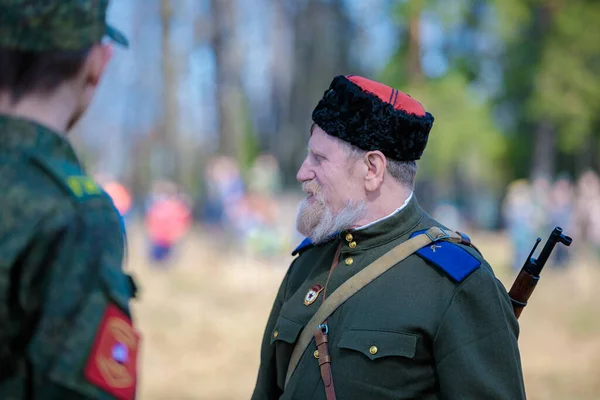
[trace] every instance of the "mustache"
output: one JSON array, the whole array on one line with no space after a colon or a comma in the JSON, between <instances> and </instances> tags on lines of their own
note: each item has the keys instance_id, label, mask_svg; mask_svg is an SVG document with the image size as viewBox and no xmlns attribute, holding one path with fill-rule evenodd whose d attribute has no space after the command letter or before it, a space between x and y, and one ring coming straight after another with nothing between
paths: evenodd
<instances>
[{"instance_id":1,"label":"mustache","mask_svg":"<svg viewBox=\"0 0 600 400\"><path fill-rule=\"evenodd\" d=\"M321 189L319 185L314 181L310 181L308 182L304 182L302 185L302 190L306 193L314 196L320 193Z\"/></svg>"}]
</instances>

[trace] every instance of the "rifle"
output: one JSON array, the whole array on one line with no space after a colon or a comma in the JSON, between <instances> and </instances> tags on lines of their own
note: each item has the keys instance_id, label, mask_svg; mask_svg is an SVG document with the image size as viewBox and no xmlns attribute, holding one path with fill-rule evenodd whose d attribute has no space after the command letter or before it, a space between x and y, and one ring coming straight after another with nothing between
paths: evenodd
<instances>
[{"instance_id":1,"label":"rifle","mask_svg":"<svg viewBox=\"0 0 600 400\"><path fill-rule=\"evenodd\" d=\"M512 302L515 315L518 319L523 309L527 304L527 302L534 290L539 280L541 271L548 259L556 244L561 243L567 246L571 246L572 240L569 236L565 236L561 227L555 227L547 241L538 258L534 260L533 254L542 238L537 238L536 242L519 274L515 280L509 292L509 296Z\"/></svg>"}]
</instances>

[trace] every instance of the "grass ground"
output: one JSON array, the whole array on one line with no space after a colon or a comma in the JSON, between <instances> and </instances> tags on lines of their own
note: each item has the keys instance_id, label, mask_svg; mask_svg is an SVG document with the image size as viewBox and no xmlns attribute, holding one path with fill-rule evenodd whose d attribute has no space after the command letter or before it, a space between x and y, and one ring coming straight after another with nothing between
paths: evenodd
<instances>
[{"instance_id":1,"label":"grass ground","mask_svg":"<svg viewBox=\"0 0 600 400\"><path fill-rule=\"evenodd\" d=\"M189 236L169 269L150 268L145 257L144 239L138 230L132 229L130 233L129 269L134 273L141 287L140 296L133 308L143 336L143 349L140 361L140 400L235 399L249 399L256 377L262 333L276 290L292 257L285 256L275 260L263 261L237 251L213 235L195 232ZM570 268L561 271L546 270L528 306L520 318L521 333L520 346L528 398L532 400L588 400L600 398L600 292L600 267L580 255ZM474 241L494 266L507 265L510 252L507 241L501 234L473 234ZM514 277L511 271L496 266L499 278L509 287Z\"/></svg>"}]
</instances>

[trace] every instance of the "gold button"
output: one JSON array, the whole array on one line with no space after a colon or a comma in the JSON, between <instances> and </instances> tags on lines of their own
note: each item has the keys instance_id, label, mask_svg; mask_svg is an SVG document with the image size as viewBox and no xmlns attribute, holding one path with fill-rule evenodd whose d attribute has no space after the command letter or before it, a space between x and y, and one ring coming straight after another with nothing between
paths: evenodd
<instances>
[{"instance_id":1,"label":"gold button","mask_svg":"<svg viewBox=\"0 0 600 400\"><path fill-rule=\"evenodd\" d=\"M314 358L317 358L318 360L319 356L319 351L317 350L315 350L313 354Z\"/></svg>"},{"instance_id":2,"label":"gold button","mask_svg":"<svg viewBox=\"0 0 600 400\"><path fill-rule=\"evenodd\" d=\"M347 259L346 257L345 264L347 265L351 265L353 262L353 258L349 257Z\"/></svg>"},{"instance_id":3,"label":"gold button","mask_svg":"<svg viewBox=\"0 0 600 400\"><path fill-rule=\"evenodd\" d=\"M278 337L279 333L277 330L273 333L273 337L276 338Z\"/></svg>"},{"instance_id":4,"label":"gold button","mask_svg":"<svg viewBox=\"0 0 600 400\"><path fill-rule=\"evenodd\" d=\"M351 241L353 242L349 243L349 247L353 249L356 248L357 244L355 241Z\"/></svg>"},{"instance_id":5,"label":"gold button","mask_svg":"<svg viewBox=\"0 0 600 400\"><path fill-rule=\"evenodd\" d=\"M374 355L378 352L378 348L375 346L371 346L369 350L370 354Z\"/></svg>"},{"instance_id":6,"label":"gold button","mask_svg":"<svg viewBox=\"0 0 600 400\"><path fill-rule=\"evenodd\" d=\"M353 239L353 235L349 233L345 236L345 239L349 242L351 242Z\"/></svg>"}]
</instances>

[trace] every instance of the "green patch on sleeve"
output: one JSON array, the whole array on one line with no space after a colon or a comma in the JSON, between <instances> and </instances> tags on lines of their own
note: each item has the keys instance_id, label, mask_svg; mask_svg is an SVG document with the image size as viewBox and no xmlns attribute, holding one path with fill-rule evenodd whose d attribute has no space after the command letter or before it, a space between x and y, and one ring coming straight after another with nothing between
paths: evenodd
<instances>
[{"instance_id":1,"label":"green patch on sleeve","mask_svg":"<svg viewBox=\"0 0 600 400\"><path fill-rule=\"evenodd\" d=\"M31 162L42 170L66 191L73 198L79 201L84 201L92 197L99 197L104 196L104 192L101 187L76 164L61 160L53 159L34 153L30 155Z\"/></svg>"}]
</instances>

